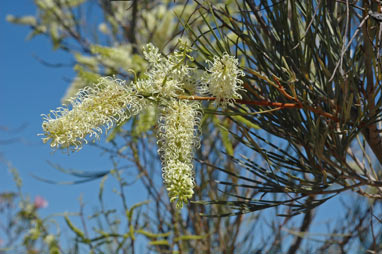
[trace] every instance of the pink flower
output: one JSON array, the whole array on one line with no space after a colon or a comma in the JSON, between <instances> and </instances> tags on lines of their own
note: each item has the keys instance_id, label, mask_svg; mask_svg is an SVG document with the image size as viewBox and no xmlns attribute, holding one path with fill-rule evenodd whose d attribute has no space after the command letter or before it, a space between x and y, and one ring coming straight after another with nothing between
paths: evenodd
<instances>
[{"instance_id":1,"label":"pink flower","mask_svg":"<svg viewBox=\"0 0 382 254\"><path fill-rule=\"evenodd\" d=\"M40 196L36 196L34 201L34 205L37 209L42 208L46 208L48 205L48 201L44 199L44 198Z\"/></svg>"}]
</instances>

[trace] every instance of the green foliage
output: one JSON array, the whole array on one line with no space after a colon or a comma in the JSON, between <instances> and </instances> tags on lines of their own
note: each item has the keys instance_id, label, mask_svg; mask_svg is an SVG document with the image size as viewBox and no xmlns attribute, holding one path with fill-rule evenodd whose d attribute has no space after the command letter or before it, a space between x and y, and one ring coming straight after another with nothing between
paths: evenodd
<instances>
[{"instance_id":1,"label":"green foliage","mask_svg":"<svg viewBox=\"0 0 382 254\"><path fill-rule=\"evenodd\" d=\"M312 209L339 193L350 189L369 198L366 188L371 185L379 185L379 180L373 176L380 170L378 166L382 161L380 135L376 133L377 129L376 124L380 123L382 114L381 108L382 102L379 74L381 67L375 62L379 55L378 47L380 39L376 32L377 23L367 15L367 10L377 8L376 4L350 5L338 2L328 5L318 1L287 1L273 2L270 8L264 0L258 3L247 1L235 3L239 13L237 18L231 8L220 8L203 2L199 8L201 18L207 23L206 16L212 16L208 31L196 33L188 27L188 32L195 42L195 46L209 58L234 50L244 63L246 92L244 99L245 108L232 108L233 112L262 129L258 130L236 119L239 129L233 133L237 141L258 155L263 164L250 157L232 158L234 162L254 177L244 177L240 173L235 181L221 183L243 188L262 197L248 199L243 196L235 196L237 200L227 201L213 200L207 203L227 205L244 213L282 204L291 207L295 214ZM367 151L358 145L358 151L362 151L360 155L355 156L358 136L368 143L375 160L370 160ZM348 165L355 161L362 162L366 157L369 163L357 163L362 169L362 173ZM317 199L308 205L304 202L312 195ZM227 37L221 40L221 35L232 33L237 37ZM235 114L221 112L226 115ZM264 134L270 136L265 139Z\"/></svg>"},{"instance_id":2,"label":"green foliage","mask_svg":"<svg viewBox=\"0 0 382 254\"><path fill-rule=\"evenodd\" d=\"M90 240L85 237L85 233L80 230L79 228L75 227L71 221L69 220L68 216L65 216L64 218L66 223L71 230L75 233L77 237L79 237L82 242L87 243L90 241Z\"/></svg>"},{"instance_id":3,"label":"green foliage","mask_svg":"<svg viewBox=\"0 0 382 254\"><path fill-rule=\"evenodd\" d=\"M152 245L164 245L168 246L170 245L168 241L166 240L158 240L156 241L150 241L149 244Z\"/></svg>"},{"instance_id":4,"label":"green foliage","mask_svg":"<svg viewBox=\"0 0 382 254\"><path fill-rule=\"evenodd\" d=\"M75 71L77 72L79 77L82 82L82 83L87 84L94 83L98 81L100 77L101 76L97 73L86 71L85 70L81 65L76 65L74 68Z\"/></svg>"},{"instance_id":5,"label":"green foliage","mask_svg":"<svg viewBox=\"0 0 382 254\"><path fill-rule=\"evenodd\" d=\"M229 123L228 119L224 119L226 120L220 126L219 123L219 118L215 117L214 116L213 121L217 126L219 126L219 130L222 142L226 151L228 155L233 156L234 152L233 146L229 136Z\"/></svg>"},{"instance_id":6,"label":"green foliage","mask_svg":"<svg viewBox=\"0 0 382 254\"><path fill-rule=\"evenodd\" d=\"M170 232L166 233L155 234L141 229L137 230L136 232L143 235L148 238L155 238L168 237L170 234Z\"/></svg>"},{"instance_id":7,"label":"green foliage","mask_svg":"<svg viewBox=\"0 0 382 254\"><path fill-rule=\"evenodd\" d=\"M150 106L146 110L141 113L136 119L134 123L134 127L132 131L132 135L137 136L139 136L151 130L157 122L158 114L157 110L154 107Z\"/></svg>"}]
</instances>

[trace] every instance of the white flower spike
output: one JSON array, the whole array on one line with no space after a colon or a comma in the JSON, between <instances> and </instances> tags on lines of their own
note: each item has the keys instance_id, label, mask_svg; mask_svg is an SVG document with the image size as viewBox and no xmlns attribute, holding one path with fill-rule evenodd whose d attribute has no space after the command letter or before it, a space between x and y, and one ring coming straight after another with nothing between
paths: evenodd
<instances>
[{"instance_id":1,"label":"white flower spike","mask_svg":"<svg viewBox=\"0 0 382 254\"><path fill-rule=\"evenodd\" d=\"M79 91L76 98L71 99L71 109L65 106L57 108L47 115L42 115L44 119L42 126L44 133L39 135L45 135L45 138L42 139L44 143L50 142L51 148L67 148L71 147L74 151L81 150L83 143L88 143L87 136L92 140L96 140L102 132L102 127L107 131L115 125L140 112L144 103L143 98L136 94L134 90L125 86L123 81L110 78L103 78L93 87L87 87Z\"/></svg>"},{"instance_id":2,"label":"white flower spike","mask_svg":"<svg viewBox=\"0 0 382 254\"><path fill-rule=\"evenodd\" d=\"M164 183L166 184L171 202L177 200L176 208L181 208L193 194L194 182L193 164L192 162L194 149L199 145L198 134L198 128L200 120L200 103L195 101L184 101L172 100L162 111L162 115L160 119L160 127L158 145L163 167L162 167Z\"/></svg>"},{"instance_id":3,"label":"white flower spike","mask_svg":"<svg viewBox=\"0 0 382 254\"><path fill-rule=\"evenodd\" d=\"M192 69L185 62L186 58L191 58L187 55L188 51L184 48L180 51L177 50L166 58L160 53L158 48L151 44L147 44L143 49L143 54L149 65L147 72L145 73L146 79L139 79L135 84L137 90L143 94L149 94L159 99L164 99L175 98L179 95L184 94L185 88L191 80L191 73Z\"/></svg>"},{"instance_id":4,"label":"white flower spike","mask_svg":"<svg viewBox=\"0 0 382 254\"><path fill-rule=\"evenodd\" d=\"M243 81L239 78L245 76L244 72L238 68L238 59L225 53L221 58L216 56L214 57L213 62L209 61L206 61L209 67L205 73L202 78L202 86L200 90L201 93L206 95L209 94L216 97L216 103L224 107L232 103L236 99L240 99L242 98L238 91L240 90L244 90L242 86Z\"/></svg>"}]
</instances>

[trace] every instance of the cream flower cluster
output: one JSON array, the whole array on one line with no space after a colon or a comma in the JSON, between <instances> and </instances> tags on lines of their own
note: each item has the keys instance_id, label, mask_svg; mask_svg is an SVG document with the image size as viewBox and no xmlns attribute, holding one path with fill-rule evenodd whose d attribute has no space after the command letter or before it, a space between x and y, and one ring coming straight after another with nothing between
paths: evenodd
<instances>
[{"instance_id":1,"label":"cream flower cluster","mask_svg":"<svg viewBox=\"0 0 382 254\"><path fill-rule=\"evenodd\" d=\"M175 51L166 58L159 53L159 49L149 43L144 49L143 53L145 58L149 64L149 68L146 74L147 79L143 79L136 81L136 89L145 94L150 94L152 97L157 98L161 107L161 115L159 122L158 145L162 163L163 180L166 185L169 197L171 202L176 201L176 206L180 208L192 197L194 185L192 157L194 149L198 141L196 133L200 118L200 103L195 101L186 101L178 100L177 96L186 94L185 92L190 90L190 86L195 84L191 77L193 69L186 64L186 60L193 60L188 54L191 50L182 43L179 51Z\"/></svg>"},{"instance_id":2,"label":"cream flower cluster","mask_svg":"<svg viewBox=\"0 0 382 254\"><path fill-rule=\"evenodd\" d=\"M112 67L118 70L121 68L126 71L127 71L131 68L133 64L132 59L132 46L128 44L126 45L121 45L113 47L108 47L96 45L91 46L90 51L97 56L93 59L97 59L101 61L103 65L108 67Z\"/></svg>"},{"instance_id":3,"label":"cream flower cluster","mask_svg":"<svg viewBox=\"0 0 382 254\"><path fill-rule=\"evenodd\" d=\"M221 58L216 56L214 57L213 62L207 61L209 68L202 78L202 85L200 90L202 94L210 94L216 98L216 102L224 107L228 104L232 103L236 99L240 99L242 98L238 91L243 90L242 86L243 82L239 77L244 77L244 72L238 68L238 59L225 53Z\"/></svg>"},{"instance_id":4,"label":"cream flower cluster","mask_svg":"<svg viewBox=\"0 0 382 254\"><path fill-rule=\"evenodd\" d=\"M145 105L159 106L161 114L159 118L158 144L162 165L163 179L171 202L176 202L176 206L180 208L192 197L195 184L192 159L195 148L199 145L198 133L201 115L201 103L194 100L182 100L178 96L193 95L198 89L203 94L211 95L216 97L216 102L224 107L236 99L241 97L238 91L242 89L240 77L245 75L239 68L237 59L225 53L221 58L215 57L212 62L207 60L208 67L204 74L195 79L195 70L186 63L193 60L189 54L190 48L182 43L178 50L164 57L154 45L148 43L143 50L143 54L148 64L148 68L141 78L127 86L124 81L107 78L101 78L98 84L81 89L75 98L70 100L71 107L61 107L43 116L44 121L42 126L44 133L43 143L50 142L51 148L70 148L75 151L81 149L84 143L98 139L101 133L139 113Z\"/></svg>"},{"instance_id":5,"label":"cream flower cluster","mask_svg":"<svg viewBox=\"0 0 382 254\"><path fill-rule=\"evenodd\" d=\"M136 89L143 94L152 96L156 98L174 98L184 93L184 89L190 81L192 68L191 68L184 62L189 58L187 48L183 47L179 52L177 50L166 58L161 55L158 48L151 44L147 44L143 50L143 54L149 65L147 72L145 74L145 78L138 80L135 84Z\"/></svg>"},{"instance_id":6,"label":"cream flower cluster","mask_svg":"<svg viewBox=\"0 0 382 254\"><path fill-rule=\"evenodd\" d=\"M162 114L160 118L159 138L158 142L163 168L162 167L164 183L166 184L168 193L171 201L177 200L176 206L179 208L183 207L183 203L186 203L188 199L192 197L194 188L193 165L192 161L194 149L199 143L196 126L199 126L200 118L200 103L195 101L172 100L166 107L162 109Z\"/></svg>"},{"instance_id":7,"label":"cream flower cluster","mask_svg":"<svg viewBox=\"0 0 382 254\"><path fill-rule=\"evenodd\" d=\"M102 132L102 125L106 131L113 127L114 124L117 124L140 112L143 105L143 99L132 89L125 86L124 81L116 80L109 78L103 78L93 87L87 87L79 91L76 98L71 99L71 110L67 107L60 107L52 111L47 115L42 115L44 120L42 125L44 138L42 139L44 143L50 142L51 148L72 148L72 150L77 150L81 149L83 144L88 142L87 136L92 140L96 140Z\"/></svg>"}]
</instances>

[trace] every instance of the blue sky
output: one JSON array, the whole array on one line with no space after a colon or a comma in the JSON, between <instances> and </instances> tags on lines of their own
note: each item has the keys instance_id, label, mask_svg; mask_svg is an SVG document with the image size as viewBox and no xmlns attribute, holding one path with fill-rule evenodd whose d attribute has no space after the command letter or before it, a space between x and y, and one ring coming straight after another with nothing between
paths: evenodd
<instances>
[{"instance_id":1,"label":"blue sky","mask_svg":"<svg viewBox=\"0 0 382 254\"><path fill-rule=\"evenodd\" d=\"M5 0L0 3L0 102L0 151L2 158L10 162L19 172L23 181L23 191L33 199L39 194L49 201L49 206L41 212L47 214L68 211L78 211L78 198L82 195L85 203L90 207L97 203L99 180L79 185L53 185L41 182L30 176L33 174L45 178L58 181L69 181L75 179L59 172L50 166L47 161L59 164L66 168L88 171L99 171L112 169L112 165L108 157L101 154L99 149L88 146L78 152L68 155L58 151L53 153L49 146L43 144L37 134L41 132L41 126L42 120L40 114L46 113L60 105L60 100L68 85L68 81L74 77L74 73L71 67L53 68L45 66L33 57L36 56L50 63L71 63L70 55L58 51L54 51L48 39L40 36L26 42L27 35L31 30L27 27L10 24L6 20L6 15L11 14L18 16L35 14L36 10L32 0L11 1ZM15 185L12 180L12 176L4 163L0 163L0 192L15 190ZM127 197L131 204L146 199L139 195ZM107 199L111 204L115 195L110 194ZM15 142L5 142L10 140L11 139ZM104 188L111 191L112 188ZM3 130L5 127L8 131Z\"/></svg>"}]
</instances>

